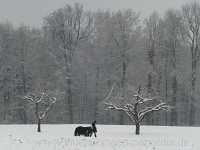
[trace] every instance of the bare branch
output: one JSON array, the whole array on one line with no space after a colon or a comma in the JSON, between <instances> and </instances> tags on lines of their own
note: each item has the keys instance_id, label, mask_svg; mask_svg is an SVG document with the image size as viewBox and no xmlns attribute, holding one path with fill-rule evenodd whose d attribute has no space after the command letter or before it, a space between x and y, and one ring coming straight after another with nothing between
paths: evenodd
<instances>
[{"instance_id":1,"label":"bare branch","mask_svg":"<svg viewBox=\"0 0 200 150\"><path fill-rule=\"evenodd\" d=\"M55 97L51 97L45 93L43 91L39 97L38 97L33 94L29 94L28 96L24 96L24 100L25 99L35 104L35 110L36 108L35 112L36 116L38 119L42 119L46 116L48 112L56 102L56 98ZM46 109L42 111L43 110L39 110L39 104L45 103L47 102L42 102L47 98L49 103L50 103L46 108Z\"/></svg>"},{"instance_id":2,"label":"bare branch","mask_svg":"<svg viewBox=\"0 0 200 150\"><path fill-rule=\"evenodd\" d=\"M171 107L165 103L160 101L158 101L156 105L152 103L152 106L149 107L148 108L146 103L151 102L155 99L153 98L144 98L141 93L141 87L139 87L135 95L134 96L135 100L134 100L130 103L122 105L122 104L119 105L115 103L105 103L105 104L107 108L108 109L120 111L122 111L126 113L130 119L136 123L140 123L143 119L146 114L155 111L163 110L167 111L170 110ZM114 87L113 86L110 92L109 91L108 97L110 98ZM111 97L115 100L118 99L119 95L115 97Z\"/></svg>"},{"instance_id":3,"label":"bare branch","mask_svg":"<svg viewBox=\"0 0 200 150\"><path fill-rule=\"evenodd\" d=\"M114 83L107 95L105 96L104 101L106 101L110 99L114 89L115 85Z\"/></svg>"},{"instance_id":4,"label":"bare branch","mask_svg":"<svg viewBox=\"0 0 200 150\"><path fill-rule=\"evenodd\" d=\"M105 104L109 110L110 109L115 110L122 111L126 112L128 110L125 108L121 108L123 107L119 106L109 103L105 103Z\"/></svg>"},{"instance_id":5,"label":"bare branch","mask_svg":"<svg viewBox=\"0 0 200 150\"><path fill-rule=\"evenodd\" d=\"M42 111L40 116L39 114L39 118L42 119L45 117L46 117L47 114L52 107L56 102L56 98L55 97L51 97L53 98L49 98L51 99L51 103L49 105L44 111L43 113Z\"/></svg>"},{"instance_id":6,"label":"bare branch","mask_svg":"<svg viewBox=\"0 0 200 150\"><path fill-rule=\"evenodd\" d=\"M145 98L140 95L136 94L132 96L137 97L138 97L138 102L141 104L149 101L153 101L155 99L153 98Z\"/></svg>"},{"instance_id":7,"label":"bare branch","mask_svg":"<svg viewBox=\"0 0 200 150\"><path fill-rule=\"evenodd\" d=\"M29 96L24 96L24 99L34 103L36 102L34 100L33 97Z\"/></svg>"},{"instance_id":8,"label":"bare branch","mask_svg":"<svg viewBox=\"0 0 200 150\"><path fill-rule=\"evenodd\" d=\"M169 104L168 106L166 103L158 103L160 104L155 105L157 106L147 107L139 112L139 118L144 118L142 117L146 115L146 114L154 111L165 110L167 111L170 110Z\"/></svg>"},{"instance_id":9,"label":"bare branch","mask_svg":"<svg viewBox=\"0 0 200 150\"><path fill-rule=\"evenodd\" d=\"M39 99L39 100L36 101L36 103L40 103L43 99L45 95L45 93L43 91Z\"/></svg>"}]
</instances>

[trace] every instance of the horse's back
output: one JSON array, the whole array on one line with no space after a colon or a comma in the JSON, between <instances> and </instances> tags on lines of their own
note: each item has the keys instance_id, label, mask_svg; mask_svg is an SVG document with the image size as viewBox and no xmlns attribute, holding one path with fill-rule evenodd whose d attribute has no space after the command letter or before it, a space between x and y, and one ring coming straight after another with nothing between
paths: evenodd
<instances>
[{"instance_id":1,"label":"horse's back","mask_svg":"<svg viewBox=\"0 0 200 150\"><path fill-rule=\"evenodd\" d=\"M92 127L87 127L80 126L76 127L74 134L76 136L84 135L85 136L91 136L92 134Z\"/></svg>"}]
</instances>

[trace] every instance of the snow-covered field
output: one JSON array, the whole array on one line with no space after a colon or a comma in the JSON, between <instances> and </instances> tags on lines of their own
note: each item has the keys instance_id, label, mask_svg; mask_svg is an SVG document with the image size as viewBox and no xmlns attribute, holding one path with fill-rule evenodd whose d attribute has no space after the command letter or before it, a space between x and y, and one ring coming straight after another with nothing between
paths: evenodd
<instances>
[{"instance_id":1,"label":"snow-covered field","mask_svg":"<svg viewBox=\"0 0 200 150\"><path fill-rule=\"evenodd\" d=\"M141 135L137 136L134 133L135 127L131 126L97 125L98 133L97 132L98 138L92 137L73 137L74 128L79 125L42 125L42 132L37 134L36 129L36 125L0 125L0 150L200 150L200 128L196 127L167 127L145 126L141 126Z\"/></svg>"}]
</instances>

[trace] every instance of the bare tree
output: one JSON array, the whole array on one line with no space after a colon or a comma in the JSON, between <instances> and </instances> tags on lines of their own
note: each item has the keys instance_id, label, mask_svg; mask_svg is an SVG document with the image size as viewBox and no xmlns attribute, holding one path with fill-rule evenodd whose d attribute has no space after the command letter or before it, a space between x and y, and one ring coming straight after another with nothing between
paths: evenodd
<instances>
[{"instance_id":1,"label":"bare tree","mask_svg":"<svg viewBox=\"0 0 200 150\"><path fill-rule=\"evenodd\" d=\"M11 94L11 90L13 85L11 84L12 82L12 78L11 78L12 76L11 75L12 71L10 67L5 67L5 68L2 74L3 76L2 83L3 81L3 89L1 89L3 92L2 91L3 95L3 120L7 121L5 120L7 120L9 105L10 105Z\"/></svg>"},{"instance_id":2,"label":"bare tree","mask_svg":"<svg viewBox=\"0 0 200 150\"><path fill-rule=\"evenodd\" d=\"M158 13L154 12L144 21L145 23L145 30L144 28L145 36L145 48L147 51L147 60L149 64L149 68L147 80L147 86L148 94L151 95L155 95L160 87L157 85L161 84L159 82L159 76L158 65L156 57L158 57L156 53L159 47L159 43L160 37L159 39L160 34L161 18L160 18ZM154 124L153 116L152 115L148 117L147 118L147 123L150 124Z\"/></svg>"},{"instance_id":3,"label":"bare tree","mask_svg":"<svg viewBox=\"0 0 200 150\"><path fill-rule=\"evenodd\" d=\"M53 43L53 47L49 48L52 49L57 50L57 54L56 54L58 57L57 61L61 61L61 66L63 66L65 74L66 89L65 93L66 107L66 113L68 110L69 114L69 123L73 123L73 116L72 83L72 68L73 68L72 64L73 58L74 53L81 41L86 40L88 39L92 32L93 18L90 12L85 12L84 13L83 6L77 3L73 6L67 5L64 7L54 12L47 17L45 19L45 24L44 28L50 40L50 43Z\"/></svg>"},{"instance_id":4,"label":"bare tree","mask_svg":"<svg viewBox=\"0 0 200 150\"><path fill-rule=\"evenodd\" d=\"M191 56L191 67L192 71L191 76L191 99L189 104L190 108L190 111L189 116L190 114L189 120L189 124L192 125L195 123L195 119L196 113L195 108L196 110L194 103L195 105L195 100L194 95L196 91L196 87L197 73L198 63L200 59L200 48L199 50L200 42L200 4L196 2L192 2L194 3L187 4L183 6L182 10L182 14L183 20L182 18L183 30L183 38L190 50Z\"/></svg>"},{"instance_id":5,"label":"bare tree","mask_svg":"<svg viewBox=\"0 0 200 150\"><path fill-rule=\"evenodd\" d=\"M97 116L98 109L99 95L99 84L100 72L100 68L98 65L96 68L96 74L95 81L96 79L95 84L95 100L94 104L95 102L94 107L95 107L94 110L94 120L96 120Z\"/></svg>"},{"instance_id":6,"label":"bare tree","mask_svg":"<svg viewBox=\"0 0 200 150\"><path fill-rule=\"evenodd\" d=\"M25 109L20 109L19 112L21 120L26 124L28 119L27 118L26 106L24 102L22 101L21 100L21 96L26 94L29 86L28 85L28 79L30 76L28 75L27 66L27 60L28 50L30 46L30 37L31 35L29 30L28 27L24 26L20 26L22 27L19 27L16 33L16 45L17 57L19 62L18 71L15 79L16 81L16 94L19 95L20 95L20 101L19 106L20 105Z\"/></svg>"},{"instance_id":7,"label":"bare tree","mask_svg":"<svg viewBox=\"0 0 200 150\"><path fill-rule=\"evenodd\" d=\"M111 19L113 27L112 34L112 40L113 40L117 50L119 51L119 55L116 57L119 59L120 65L119 63L120 73L120 83L122 91L122 97L125 97L123 96L125 93L125 88L127 80L128 59L128 55L130 51L133 47L135 40L136 31L139 23L139 14L129 9L130 10L123 11L119 11L115 14L113 15ZM124 119L123 114L120 114L119 123L122 124L124 123Z\"/></svg>"},{"instance_id":8,"label":"bare tree","mask_svg":"<svg viewBox=\"0 0 200 150\"><path fill-rule=\"evenodd\" d=\"M177 106L177 93L178 89L177 72L178 71L177 66L177 60L178 48L180 48L180 35L181 18L179 13L177 12L179 11L174 10L170 9L172 10L168 10L165 16L164 21L164 33L163 44L161 45L164 50L167 51L168 55L168 72L170 72L169 77L171 81L172 96L170 104L175 107ZM173 109L171 112L170 119L171 117L170 125L176 125L177 123L177 109Z\"/></svg>"},{"instance_id":9,"label":"bare tree","mask_svg":"<svg viewBox=\"0 0 200 150\"><path fill-rule=\"evenodd\" d=\"M132 97L130 101L126 104L121 105L123 104L109 103L105 103L105 104L108 109L124 112L136 126L136 130L135 131L136 135L139 135L140 133L140 125L142 121L146 115L155 111L164 110L168 111L170 108L170 106L165 103L161 101L155 102L157 100L153 98L147 98L143 97L141 93L142 91L141 87L139 87L136 93L137 94L132 95ZM121 95L120 97L118 93L117 96L112 96L112 94L113 88L112 88L107 98L106 99L116 100L117 99L121 99ZM150 102L151 104L149 105L148 103Z\"/></svg>"},{"instance_id":10,"label":"bare tree","mask_svg":"<svg viewBox=\"0 0 200 150\"><path fill-rule=\"evenodd\" d=\"M153 83L155 83L155 77L157 69L156 66L156 50L158 49L159 39L159 28L161 20L159 16L155 11L149 18L145 19L145 29L146 37L145 48L147 49L148 61L150 65L150 70L148 74L148 84L147 82L148 93L152 93L150 94L156 93L153 91L155 91Z\"/></svg>"},{"instance_id":11,"label":"bare tree","mask_svg":"<svg viewBox=\"0 0 200 150\"><path fill-rule=\"evenodd\" d=\"M44 119L47 115L47 114L55 103L56 102L56 98L55 97L51 97L45 93L41 93L40 95L32 94L30 94L24 97L24 99L34 104L35 106L35 114L37 121L38 126L37 128L37 132L41 132L41 123L42 119Z\"/></svg>"}]
</instances>

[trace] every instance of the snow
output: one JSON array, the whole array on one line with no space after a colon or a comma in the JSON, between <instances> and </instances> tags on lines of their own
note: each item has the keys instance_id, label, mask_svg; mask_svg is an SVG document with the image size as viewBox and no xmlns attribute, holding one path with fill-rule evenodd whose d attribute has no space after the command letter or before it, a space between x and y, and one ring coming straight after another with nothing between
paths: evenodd
<instances>
[{"instance_id":1,"label":"snow","mask_svg":"<svg viewBox=\"0 0 200 150\"><path fill-rule=\"evenodd\" d=\"M122 126L116 125L97 125L98 132L97 134L98 138L92 137L74 137L73 133L75 128L80 125L42 125L42 132L37 134L36 129L37 125L0 125L0 150L199 150L200 146L199 139L200 127L175 127L153 126L141 126L141 135L135 135L134 133L135 127L126 125ZM81 126L87 126L86 124Z\"/></svg>"}]
</instances>

